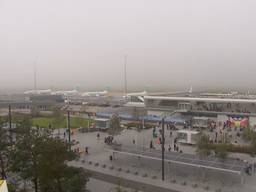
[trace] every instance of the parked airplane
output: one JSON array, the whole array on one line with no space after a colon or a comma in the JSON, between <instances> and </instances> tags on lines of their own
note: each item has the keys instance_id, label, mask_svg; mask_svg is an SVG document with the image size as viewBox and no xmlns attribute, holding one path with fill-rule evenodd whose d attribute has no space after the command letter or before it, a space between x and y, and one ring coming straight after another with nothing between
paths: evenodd
<instances>
[{"instance_id":1,"label":"parked airplane","mask_svg":"<svg viewBox=\"0 0 256 192\"><path fill-rule=\"evenodd\" d=\"M127 99L131 99L131 97L137 97L140 101L144 102L144 96L150 95L151 96L158 95L156 96L161 95L170 95L183 94L187 94L191 95L193 91L192 87L192 85L188 91L184 91L168 92L162 92L148 93L147 91L139 92L125 94L127 95L123 97Z\"/></svg>"},{"instance_id":2,"label":"parked airplane","mask_svg":"<svg viewBox=\"0 0 256 192\"><path fill-rule=\"evenodd\" d=\"M56 95L70 96L74 96L79 94L80 93L76 90L73 90L69 91L56 91L51 94Z\"/></svg>"},{"instance_id":3,"label":"parked airplane","mask_svg":"<svg viewBox=\"0 0 256 192\"><path fill-rule=\"evenodd\" d=\"M131 93L126 94L126 97L137 96L145 96L149 94L145 91L141 92L137 92Z\"/></svg>"},{"instance_id":4,"label":"parked airplane","mask_svg":"<svg viewBox=\"0 0 256 192\"><path fill-rule=\"evenodd\" d=\"M188 89L190 90L180 91L165 92L156 92L148 94L148 95L153 96L159 96L159 95L163 96L168 95L168 96L173 95L179 95L179 94L183 95L185 94L189 96L190 95L193 93L193 89L192 86Z\"/></svg>"},{"instance_id":5,"label":"parked airplane","mask_svg":"<svg viewBox=\"0 0 256 192\"><path fill-rule=\"evenodd\" d=\"M104 91L94 92L85 92L81 94L81 96L86 97L102 97L110 95L109 94L109 92L105 90Z\"/></svg>"},{"instance_id":6,"label":"parked airplane","mask_svg":"<svg viewBox=\"0 0 256 192\"><path fill-rule=\"evenodd\" d=\"M46 94L50 94L53 92L49 89L45 89L47 90L33 90L25 91L24 94L31 95L41 95Z\"/></svg>"},{"instance_id":7,"label":"parked airplane","mask_svg":"<svg viewBox=\"0 0 256 192\"><path fill-rule=\"evenodd\" d=\"M139 102L144 102L144 96L147 96L149 94L145 91L141 92L139 92L129 93L124 96L125 99L131 100L133 98L131 97L136 97L137 98Z\"/></svg>"}]
</instances>

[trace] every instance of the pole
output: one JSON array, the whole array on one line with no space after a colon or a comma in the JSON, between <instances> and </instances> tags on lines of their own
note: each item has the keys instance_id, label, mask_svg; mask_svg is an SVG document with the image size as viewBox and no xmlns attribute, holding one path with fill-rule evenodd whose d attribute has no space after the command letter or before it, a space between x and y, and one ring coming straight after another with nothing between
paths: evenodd
<instances>
[{"instance_id":1,"label":"pole","mask_svg":"<svg viewBox=\"0 0 256 192\"><path fill-rule=\"evenodd\" d=\"M89 132L90 126L90 116L88 119L88 127L87 131Z\"/></svg>"},{"instance_id":2,"label":"pole","mask_svg":"<svg viewBox=\"0 0 256 192\"><path fill-rule=\"evenodd\" d=\"M34 90L37 91L37 74L36 61L34 64Z\"/></svg>"},{"instance_id":3,"label":"pole","mask_svg":"<svg viewBox=\"0 0 256 192\"><path fill-rule=\"evenodd\" d=\"M68 111L67 114L68 112L67 117L67 124L69 136L68 134L69 138L68 139L70 144L71 140L71 135L70 122L70 112L68 109Z\"/></svg>"},{"instance_id":4,"label":"pole","mask_svg":"<svg viewBox=\"0 0 256 192\"><path fill-rule=\"evenodd\" d=\"M165 143L164 128L164 123L165 125L164 118L162 118L162 178L163 182L165 179L164 164L164 156L165 148L164 150Z\"/></svg>"},{"instance_id":5,"label":"pole","mask_svg":"<svg viewBox=\"0 0 256 192\"><path fill-rule=\"evenodd\" d=\"M125 55L124 60L124 88L125 90L124 89L125 95L126 97L127 95L127 55Z\"/></svg>"},{"instance_id":6,"label":"pole","mask_svg":"<svg viewBox=\"0 0 256 192\"><path fill-rule=\"evenodd\" d=\"M12 145L12 122L11 109L11 105L9 105L9 130L10 142Z\"/></svg>"}]
</instances>

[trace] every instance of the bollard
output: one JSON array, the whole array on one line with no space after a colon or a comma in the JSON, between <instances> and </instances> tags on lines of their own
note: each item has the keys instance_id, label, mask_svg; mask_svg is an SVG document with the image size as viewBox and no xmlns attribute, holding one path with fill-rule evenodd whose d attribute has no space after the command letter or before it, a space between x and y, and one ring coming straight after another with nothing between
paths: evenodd
<instances>
[{"instance_id":1,"label":"bollard","mask_svg":"<svg viewBox=\"0 0 256 192\"><path fill-rule=\"evenodd\" d=\"M176 183L177 182L174 178L173 180L172 178L171 183Z\"/></svg>"},{"instance_id":2,"label":"bollard","mask_svg":"<svg viewBox=\"0 0 256 192\"><path fill-rule=\"evenodd\" d=\"M142 175L144 176L142 177L148 177L148 174L146 173Z\"/></svg>"},{"instance_id":3,"label":"bollard","mask_svg":"<svg viewBox=\"0 0 256 192\"><path fill-rule=\"evenodd\" d=\"M194 183L196 184L192 184L193 189L194 188L197 188L198 186L198 184Z\"/></svg>"},{"instance_id":4,"label":"bollard","mask_svg":"<svg viewBox=\"0 0 256 192\"><path fill-rule=\"evenodd\" d=\"M115 168L112 166L110 166L109 169L112 170Z\"/></svg>"}]
</instances>

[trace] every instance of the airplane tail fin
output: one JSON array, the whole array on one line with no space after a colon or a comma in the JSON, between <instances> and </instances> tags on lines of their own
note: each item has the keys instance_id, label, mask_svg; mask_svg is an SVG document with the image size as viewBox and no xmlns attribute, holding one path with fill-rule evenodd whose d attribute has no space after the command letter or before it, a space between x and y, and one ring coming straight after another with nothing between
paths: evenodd
<instances>
[{"instance_id":1,"label":"airplane tail fin","mask_svg":"<svg viewBox=\"0 0 256 192\"><path fill-rule=\"evenodd\" d=\"M191 86L188 92L189 92L191 95L193 91L193 87Z\"/></svg>"}]
</instances>

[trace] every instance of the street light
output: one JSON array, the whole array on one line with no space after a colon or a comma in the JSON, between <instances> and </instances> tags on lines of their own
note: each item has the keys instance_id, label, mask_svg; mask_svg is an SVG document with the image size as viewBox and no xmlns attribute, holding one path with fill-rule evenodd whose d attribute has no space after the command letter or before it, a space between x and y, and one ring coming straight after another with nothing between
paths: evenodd
<instances>
[{"instance_id":1,"label":"street light","mask_svg":"<svg viewBox=\"0 0 256 192\"><path fill-rule=\"evenodd\" d=\"M165 178L164 165L164 156L165 150L164 145L165 147L165 138L164 131L165 117L163 117L162 120L162 179L164 182Z\"/></svg>"},{"instance_id":2,"label":"street light","mask_svg":"<svg viewBox=\"0 0 256 192\"><path fill-rule=\"evenodd\" d=\"M9 130L10 144L12 145L13 138L12 137L12 116L11 109L11 105L9 105Z\"/></svg>"},{"instance_id":3,"label":"street light","mask_svg":"<svg viewBox=\"0 0 256 192\"><path fill-rule=\"evenodd\" d=\"M68 139L70 144L71 140L71 136L70 123L70 111L68 108L67 115L67 124L69 136L68 134L69 138Z\"/></svg>"},{"instance_id":4,"label":"street light","mask_svg":"<svg viewBox=\"0 0 256 192\"><path fill-rule=\"evenodd\" d=\"M68 136L68 140L70 144L71 141L71 135L70 120L70 108L69 104L66 106L65 106L64 110L67 111L67 122Z\"/></svg>"},{"instance_id":5,"label":"street light","mask_svg":"<svg viewBox=\"0 0 256 192\"><path fill-rule=\"evenodd\" d=\"M165 158L165 126L164 128L165 124L165 121L166 115L163 115L161 125L162 123L162 178L163 182L165 179L165 172L164 168L165 168L164 164ZM172 116L177 112L175 111L172 112L172 113L167 116L171 116L170 117Z\"/></svg>"}]
</instances>

